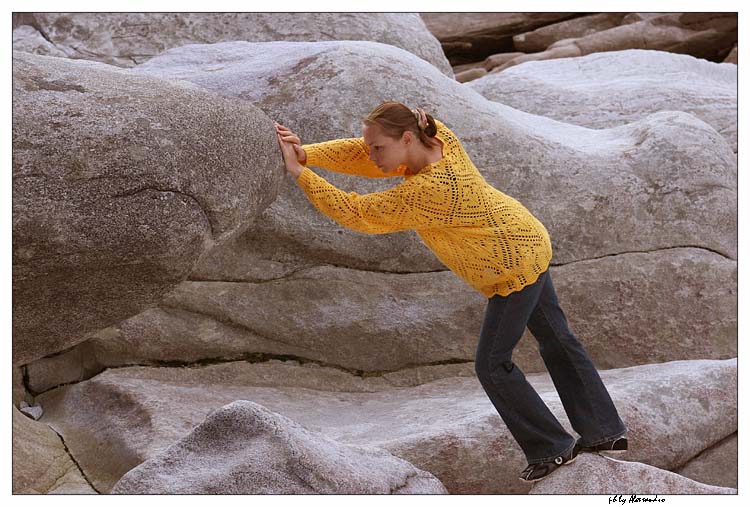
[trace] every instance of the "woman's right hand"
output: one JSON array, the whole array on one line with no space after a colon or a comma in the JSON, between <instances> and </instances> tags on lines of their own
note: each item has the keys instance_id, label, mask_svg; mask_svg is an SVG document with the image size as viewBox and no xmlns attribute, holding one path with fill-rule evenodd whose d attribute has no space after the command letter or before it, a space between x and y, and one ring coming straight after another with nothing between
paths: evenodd
<instances>
[{"instance_id":1,"label":"woman's right hand","mask_svg":"<svg viewBox=\"0 0 750 507\"><path fill-rule=\"evenodd\" d=\"M301 146L301 142L298 136L286 127L274 121L277 132L283 141L293 144L296 156L299 163L306 166L307 158L305 150Z\"/></svg>"}]
</instances>

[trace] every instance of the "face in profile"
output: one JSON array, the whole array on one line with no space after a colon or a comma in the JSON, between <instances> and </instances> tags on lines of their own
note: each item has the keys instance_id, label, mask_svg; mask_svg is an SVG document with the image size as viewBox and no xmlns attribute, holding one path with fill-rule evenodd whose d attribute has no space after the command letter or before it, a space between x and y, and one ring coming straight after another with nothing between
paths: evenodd
<instances>
[{"instance_id":1,"label":"face in profile","mask_svg":"<svg viewBox=\"0 0 750 507\"><path fill-rule=\"evenodd\" d=\"M378 125L364 125L363 130L364 143L368 146L370 153L369 159L374 163L385 173L390 173L394 171L407 160L407 151L405 139L411 132L405 132L401 139L395 139L386 135Z\"/></svg>"}]
</instances>

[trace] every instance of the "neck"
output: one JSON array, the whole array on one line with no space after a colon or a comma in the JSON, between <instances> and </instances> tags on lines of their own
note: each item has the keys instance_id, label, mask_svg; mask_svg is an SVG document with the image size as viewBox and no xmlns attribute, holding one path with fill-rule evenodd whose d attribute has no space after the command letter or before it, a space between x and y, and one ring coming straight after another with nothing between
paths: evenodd
<instances>
[{"instance_id":1,"label":"neck","mask_svg":"<svg viewBox=\"0 0 750 507\"><path fill-rule=\"evenodd\" d=\"M406 164L410 171L410 172L415 174L425 167L429 164L432 156L431 152L424 147L420 146L420 150L415 156L413 160L407 162Z\"/></svg>"}]
</instances>

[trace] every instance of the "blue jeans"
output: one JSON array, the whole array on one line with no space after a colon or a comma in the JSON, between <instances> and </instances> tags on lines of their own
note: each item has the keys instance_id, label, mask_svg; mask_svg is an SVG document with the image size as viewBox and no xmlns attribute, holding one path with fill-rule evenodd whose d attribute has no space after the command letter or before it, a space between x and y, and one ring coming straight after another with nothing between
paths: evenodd
<instances>
[{"instance_id":1,"label":"blue jeans","mask_svg":"<svg viewBox=\"0 0 750 507\"><path fill-rule=\"evenodd\" d=\"M595 367L581 344L569 328L565 315L559 305L549 271L545 271L536 282L506 296L495 295L489 298L475 358L475 371L480 382L495 408L524 453L529 464L550 460L571 450L576 441L562 426L527 380L519 367L512 362L512 352L527 326L539 344L539 351L554 383L572 427L581 437L582 445L595 445L626 434L627 431Z\"/></svg>"}]
</instances>

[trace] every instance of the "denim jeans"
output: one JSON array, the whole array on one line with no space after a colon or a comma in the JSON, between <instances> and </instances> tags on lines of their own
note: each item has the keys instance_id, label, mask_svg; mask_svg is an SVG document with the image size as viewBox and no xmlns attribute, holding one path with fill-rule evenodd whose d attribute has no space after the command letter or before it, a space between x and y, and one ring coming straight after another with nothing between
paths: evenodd
<instances>
[{"instance_id":1,"label":"denim jeans","mask_svg":"<svg viewBox=\"0 0 750 507\"><path fill-rule=\"evenodd\" d=\"M519 367L512 362L512 353L527 326L539 344L539 351L561 400L572 427L581 437L582 445L595 445L625 434L627 430L618 413L595 367L579 341L569 328L565 315L559 305L549 271L545 271L536 282L506 296L496 295L489 298L475 358L475 371L480 382L495 408L524 453L529 464L550 460L571 450L576 441L562 426L527 380Z\"/></svg>"}]
</instances>

